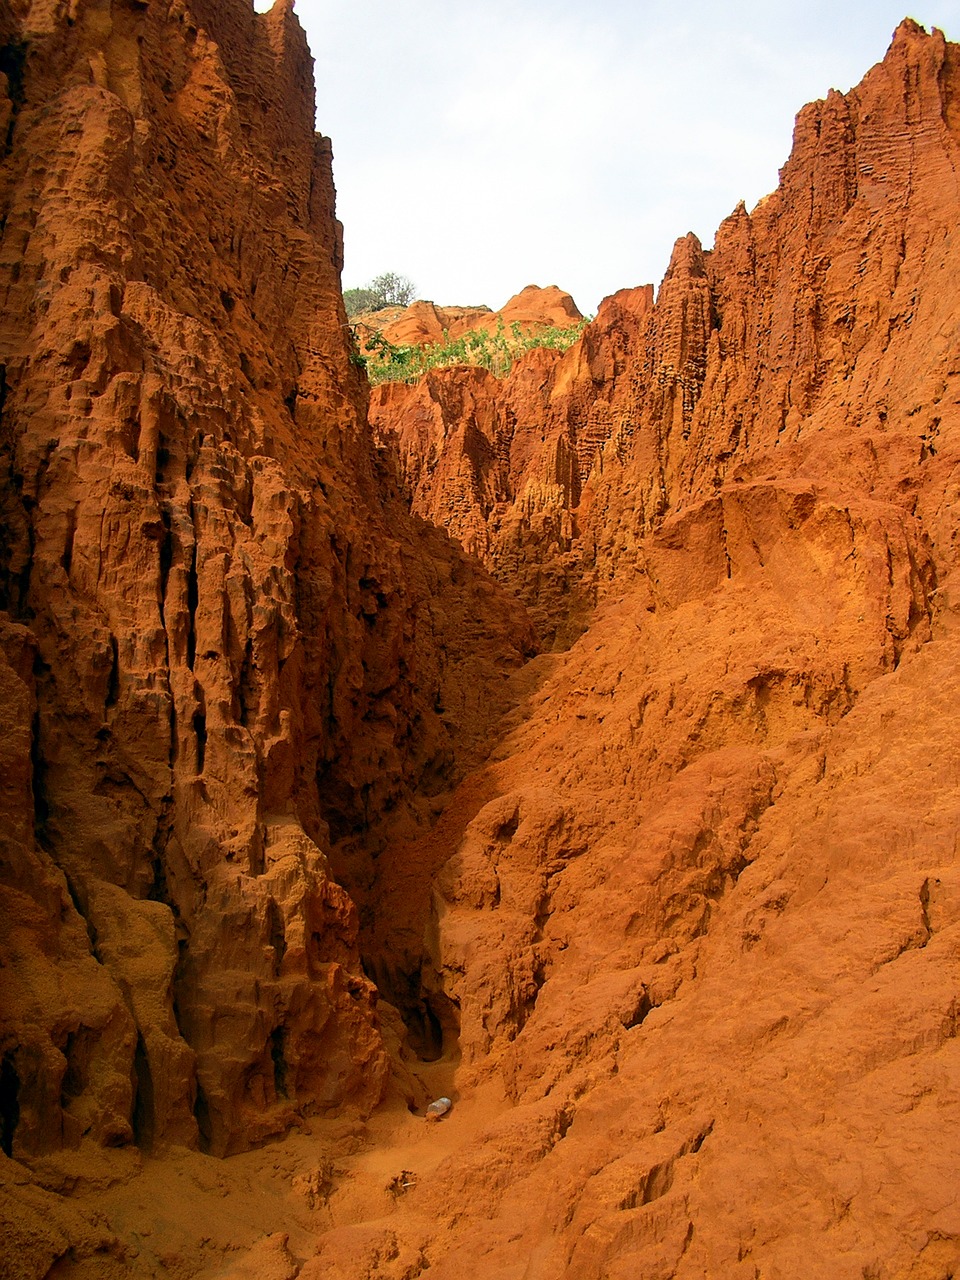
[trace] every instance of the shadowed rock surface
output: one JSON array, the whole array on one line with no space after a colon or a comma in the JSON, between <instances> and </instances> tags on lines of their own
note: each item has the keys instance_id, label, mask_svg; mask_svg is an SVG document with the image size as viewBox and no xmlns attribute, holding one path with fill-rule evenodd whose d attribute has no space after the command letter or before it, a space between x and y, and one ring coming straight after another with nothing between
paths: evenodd
<instances>
[{"instance_id":1,"label":"shadowed rock surface","mask_svg":"<svg viewBox=\"0 0 960 1280\"><path fill-rule=\"evenodd\" d=\"M355 905L329 873L330 841L376 827L388 813L446 788L457 771L453 750L475 750L486 710L474 690L518 663L530 640L523 616L446 538L407 515L365 429L365 391L351 362L339 292L340 230L334 219L329 143L314 135L310 57L289 5L257 17L243 5L89 5L67 14L23 4L4 18L10 136L3 172L2 648L5 696L3 1058L7 1093L6 1154L36 1154L79 1143L197 1142L222 1155L286 1130L301 1112L351 1103L368 1112L381 1098L388 1070L371 984L361 971Z\"/></svg>"}]
</instances>

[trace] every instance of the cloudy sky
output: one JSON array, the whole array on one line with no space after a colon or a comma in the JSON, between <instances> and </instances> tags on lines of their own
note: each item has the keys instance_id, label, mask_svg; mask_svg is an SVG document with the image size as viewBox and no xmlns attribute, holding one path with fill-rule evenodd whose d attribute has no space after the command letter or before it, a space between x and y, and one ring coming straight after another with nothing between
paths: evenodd
<instances>
[{"instance_id":1,"label":"cloudy sky","mask_svg":"<svg viewBox=\"0 0 960 1280\"><path fill-rule=\"evenodd\" d=\"M345 226L345 289L390 269L413 279L420 296L442 303L500 305L527 283L561 285L591 314L603 296L619 288L661 279L674 239L692 229L708 247L718 224L742 198L749 207L776 185L778 169L788 155L796 111L833 87L846 91L882 56L905 13L960 40L960 0L926 0L909 11L905 0L514 0L295 0L316 62L318 129L333 138L339 215Z\"/></svg>"}]
</instances>

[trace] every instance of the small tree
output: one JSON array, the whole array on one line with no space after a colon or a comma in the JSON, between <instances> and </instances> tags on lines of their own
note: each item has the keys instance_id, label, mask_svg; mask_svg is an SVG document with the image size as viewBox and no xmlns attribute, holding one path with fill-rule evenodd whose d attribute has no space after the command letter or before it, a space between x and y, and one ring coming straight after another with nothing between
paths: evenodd
<instances>
[{"instance_id":1,"label":"small tree","mask_svg":"<svg viewBox=\"0 0 960 1280\"><path fill-rule=\"evenodd\" d=\"M368 287L375 297L374 309L390 306L407 306L413 301L415 294L415 285L408 278L392 272L386 272L376 277Z\"/></svg>"},{"instance_id":2,"label":"small tree","mask_svg":"<svg viewBox=\"0 0 960 1280\"><path fill-rule=\"evenodd\" d=\"M359 314L376 311L389 306L408 306L414 299L416 286L408 278L392 272L386 272L377 277L364 287L350 289L344 292L343 297L348 317L352 319Z\"/></svg>"}]
</instances>

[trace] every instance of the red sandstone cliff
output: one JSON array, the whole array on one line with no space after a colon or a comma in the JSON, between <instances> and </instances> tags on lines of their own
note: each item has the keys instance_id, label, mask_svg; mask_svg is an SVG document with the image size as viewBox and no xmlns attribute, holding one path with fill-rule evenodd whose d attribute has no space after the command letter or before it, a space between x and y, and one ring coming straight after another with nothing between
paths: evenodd
<instances>
[{"instance_id":1,"label":"red sandstone cliff","mask_svg":"<svg viewBox=\"0 0 960 1280\"><path fill-rule=\"evenodd\" d=\"M340 231L334 219L329 143L314 134L310 57L288 3L258 17L243 3L117 4L90 1L70 6L7 5L2 14L4 113L10 124L1 174L3 323L0 332L0 608L4 721L0 896L4 923L0 976L3 1142L5 1154L26 1157L81 1143L202 1143L221 1154L286 1130L299 1113L351 1103L367 1111L380 1100L389 1067L376 1016L376 991L359 966L357 908L330 873L329 847L408 803L413 791L442 791L453 775L453 754L482 734L484 682L518 661L528 641L524 620L448 541L407 516L367 438L364 389L351 362L339 289Z\"/></svg>"},{"instance_id":2,"label":"red sandstone cliff","mask_svg":"<svg viewBox=\"0 0 960 1280\"><path fill-rule=\"evenodd\" d=\"M956 94L954 47L904 25L886 60L847 96L833 93L798 116L794 148L778 190L749 214L742 206L720 227L713 250L706 253L692 235L679 241L655 303L647 290L624 291L606 300L579 344L561 356L539 353L516 366L503 384L470 370L436 371L418 387L377 387L370 412L378 433L396 441L415 510L448 527L536 609L544 633L567 628L571 591L594 603L608 582L634 570L638 541L683 504L703 500L726 482L762 478L766 470L839 480L849 462L825 451L867 450L863 463L887 496L940 466L930 462L955 332L950 278L955 197ZM830 439L812 441L828 425Z\"/></svg>"},{"instance_id":3,"label":"red sandstone cliff","mask_svg":"<svg viewBox=\"0 0 960 1280\"><path fill-rule=\"evenodd\" d=\"M596 597L584 581L584 540L578 539L583 484L598 462L600 447L620 429L629 434L637 412L638 380L647 358L645 347L653 300L651 287L622 291L606 300L578 343L565 352L539 348L518 360L505 380L470 365L434 370L416 384L383 383L371 392L370 421L376 434L398 457L414 511L448 530L522 598L545 639L567 641L578 633Z\"/></svg>"},{"instance_id":4,"label":"red sandstone cliff","mask_svg":"<svg viewBox=\"0 0 960 1280\"><path fill-rule=\"evenodd\" d=\"M957 965L960 913L956 557L960 316L956 296L960 73L959 49L907 21L861 86L803 110L780 188L750 213L737 209L706 254L692 236L679 241L657 299L641 290L609 298L577 348L520 363L503 383L468 369L434 373L417 387L379 389L373 403L377 430L396 441L415 507L452 529L539 609L542 629L563 627L573 603L600 605L570 653L537 659L527 670L529 702L486 769L467 780L430 843L432 863L442 862L432 920L435 992L459 1011L460 1086L472 1098L499 1081L514 1106L438 1169L400 1224L384 1223L380 1240L427 1253L433 1275L509 1275L521 1257L533 1276L949 1276L960 1258L960 1216L952 1171L958 1159Z\"/></svg>"}]
</instances>

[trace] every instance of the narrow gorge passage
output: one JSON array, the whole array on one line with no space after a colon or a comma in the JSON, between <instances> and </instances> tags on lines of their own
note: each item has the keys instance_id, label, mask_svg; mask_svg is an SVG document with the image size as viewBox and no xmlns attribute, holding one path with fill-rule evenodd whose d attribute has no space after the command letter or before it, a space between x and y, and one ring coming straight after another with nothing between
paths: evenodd
<instances>
[{"instance_id":1,"label":"narrow gorge passage","mask_svg":"<svg viewBox=\"0 0 960 1280\"><path fill-rule=\"evenodd\" d=\"M423 1089L415 1087L429 1065L444 1062L452 1068L459 1060L459 1003L445 990L442 961L438 951L437 911L443 909L437 890L437 876L461 848L466 830L480 812L502 794L503 782L484 758L495 757L503 744L532 713L536 696L550 674L563 663L562 653L538 654L499 683L496 696L501 715L491 717L485 741L475 753L474 769L453 790L427 798L428 819L417 824L399 820L377 833L372 855L358 843L344 850L334 845L330 862L337 879L349 889L358 909L360 924L360 951L365 973L377 987L380 997L398 1011L407 1036L405 1057L414 1078L409 1104L423 1107Z\"/></svg>"},{"instance_id":2,"label":"narrow gorge passage","mask_svg":"<svg viewBox=\"0 0 960 1280\"><path fill-rule=\"evenodd\" d=\"M461 1074L457 1009L444 993L436 959L423 944L430 936L434 878L460 844L467 826L499 793L482 768L448 796L434 800L435 824L405 841L386 842L377 859L370 901L378 905L371 945L382 944L388 970L379 992L407 996L394 1001L399 1017L380 1005L381 1025L395 1064L384 1100L367 1119L306 1117L288 1137L223 1161L185 1150L141 1155L127 1164L120 1184L89 1170L72 1200L82 1213L101 1218L132 1241L126 1257L59 1264L58 1276L79 1280L122 1275L130 1265L179 1271L202 1280L242 1280L269 1273L297 1275L322 1238L334 1243L341 1229L391 1237L397 1220L413 1224L415 1235L428 1233L431 1210L423 1195L448 1163L457 1168L468 1152L473 1160L487 1133L513 1106L497 1073ZM508 710L489 738L493 755L503 737L522 728L538 690L563 661L562 654L538 655L510 676L503 698ZM452 1100L452 1110L436 1123L425 1120L426 1104L441 1096ZM140 1230L148 1205L164 1204L163 1230ZM375 982L377 960L364 958L364 969ZM207 1224L198 1244L194 1225L199 1218ZM360 1252L358 1266L378 1265Z\"/></svg>"}]
</instances>

